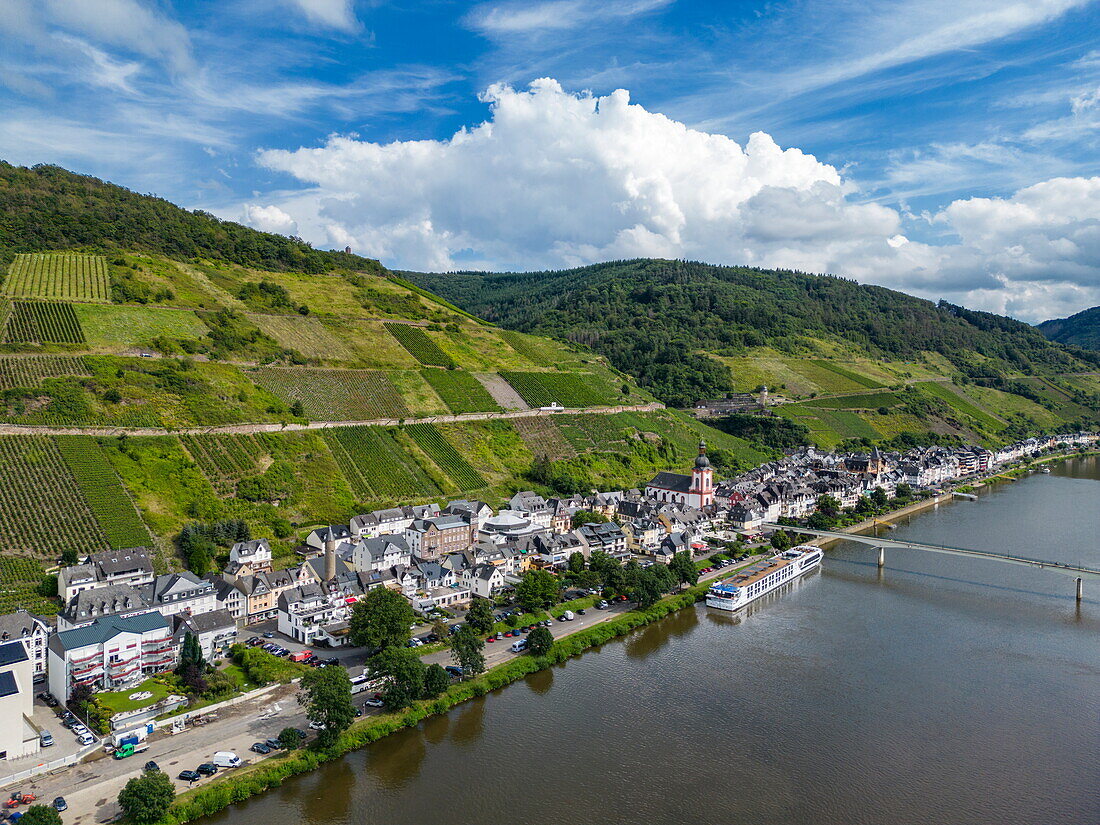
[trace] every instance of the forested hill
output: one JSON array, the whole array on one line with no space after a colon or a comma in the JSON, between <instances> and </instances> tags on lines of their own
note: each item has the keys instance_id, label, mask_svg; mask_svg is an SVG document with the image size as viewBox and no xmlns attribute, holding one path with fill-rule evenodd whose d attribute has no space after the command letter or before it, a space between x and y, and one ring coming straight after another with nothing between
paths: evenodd
<instances>
[{"instance_id":1,"label":"forested hill","mask_svg":"<svg viewBox=\"0 0 1100 825\"><path fill-rule=\"evenodd\" d=\"M408 278L472 312L511 329L550 335L585 344L606 355L617 368L630 373L665 402L679 406L735 388L735 378L721 359L738 357L762 346L784 353L827 356L830 343L877 358L908 360L929 352L943 358L962 376L994 381L1015 374L1029 375L1095 369L1080 360L1091 356L1049 343L1037 329L1009 318L944 303L934 303L884 288L830 276L665 260L644 259L606 263L562 271L499 274L472 272L440 274L404 273Z\"/></svg>"},{"instance_id":2,"label":"forested hill","mask_svg":"<svg viewBox=\"0 0 1100 825\"><path fill-rule=\"evenodd\" d=\"M1038 325L1038 329L1050 340L1060 343L1093 350L1100 350L1100 305L1083 311L1064 319L1055 319L1044 322Z\"/></svg>"},{"instance_id":3,"label":"forested hill","mask_svg":"<svg viewBox=\"0 0 1100 825\"><path fill-rule=\"evenodd\" d=\"M341 252L316 250L303 241L246 227L200 211L190 212L160 198L140 194L93 177L77 174L56 166L41 165L31 168L15 166L0 160L0 270L8 264L15 253L76 249L109 253L118 250L142 251L179 259L205 258L266 270L320 273L340 269L370 272L383 270L377 261Z\"/></svg>"}]
</instances>

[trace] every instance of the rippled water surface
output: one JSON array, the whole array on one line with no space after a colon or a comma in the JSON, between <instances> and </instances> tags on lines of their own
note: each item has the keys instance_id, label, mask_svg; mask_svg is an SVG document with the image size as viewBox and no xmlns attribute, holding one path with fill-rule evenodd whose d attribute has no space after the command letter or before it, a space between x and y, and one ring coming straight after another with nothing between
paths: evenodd
<instances>
[{"instance_id":1,"label":"rippled water surface","mask_svg":"<svg viewBox=\"0 0 1100 825\"><path fill-rule=\"evenodd\" d=\"M912 551L891 551L881 572L872 549L848 544L830 550L822 569L734 617L701 607L687 611L370 747L212 819L222 825L273 823L546 823L754 823L895 825L953 823L1075 825L1100 822L1100 582L1085 582L1085 602L1075 604L1072 579L1051 573ZM895 536L1100 566L1100 465L1084 458L981 494L978 502L957 502L914 517Z\"/></svg>"}]
</instances>

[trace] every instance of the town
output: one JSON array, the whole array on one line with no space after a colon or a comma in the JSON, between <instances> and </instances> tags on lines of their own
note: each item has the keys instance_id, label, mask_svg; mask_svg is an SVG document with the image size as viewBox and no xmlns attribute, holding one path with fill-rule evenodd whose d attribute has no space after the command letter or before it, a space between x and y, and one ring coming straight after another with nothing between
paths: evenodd
<instances>
[{"instance_id":1,"label":"town","mask_svg":"<svg viewBox=\"0 0 1100 825\"><path fill-rule=\"evenodd\" d=\"M521 490L497 509L483 501L463 500L377 510L308 533L298 550L297 564L278 570L265 538L233 542L223 571L201 577L185 571L156 574L154 554L142 547L95 553L58 569L57 595L63 606L54 623L21 610L0 617L0 766L0 782L10 786L73 765L106 749L116 756L142 752L149 736L183 732L217 716L212 710L240 699L232 683L218 701L163 678L194 662L231 664L247 649L301 668L343 665L357 686L380 687L367 664L368 650L355 648L354 614L380 589L401 596L413 618L405 647L426 647L435 663L446 661L445 639L473 621L475 603L492 605L488 626L478 627L479 644L515 639L506 653L523 652L537 623L513 619L562 602L563 597L585 598L567 605L609 608L608 600L643 602L642 572L663 569L656 594L772 547L783 549L788 538L763 524L832 528L917 499L946 485L988 476L1007 466L1052 451L1086 447L1098 441L1095 433L1075 433L1031 438L999 449L926 447L899 452L829 453L807 446L732 478L717 481L703 442L689 474L660 472L642 488L557 498ZM529 598L535 579L553 582L549 596ZM257 757L281 745L273 739L252 747ZM690 564L691 577L667 571ZM461 677L464 668L450 665L448 675ZM378 692L369 704L384 705ZM57 731L60 722L73 738Z\"/></svg>"}]
</instances>

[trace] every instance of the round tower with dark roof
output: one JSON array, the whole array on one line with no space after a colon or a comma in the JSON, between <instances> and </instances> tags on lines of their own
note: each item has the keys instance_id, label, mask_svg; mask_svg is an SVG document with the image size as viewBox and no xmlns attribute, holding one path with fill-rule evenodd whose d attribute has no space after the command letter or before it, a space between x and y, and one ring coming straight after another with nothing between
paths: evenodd
<instances>
[{"instance_id":1,"label":"round tower with dark roof","mask_svg":"<svg viewBox=\"0 0 1100 825\"><path fill-rule=\"evenodd\" d=\"M706 454L706 443L702 439L699 444L699 453L694 462L691 487L689 491L689 502L701 507L713 503L714 498L713 475L713 470ZM697 497L693 502L692 497Z\"/></svg>"}]
</instances>

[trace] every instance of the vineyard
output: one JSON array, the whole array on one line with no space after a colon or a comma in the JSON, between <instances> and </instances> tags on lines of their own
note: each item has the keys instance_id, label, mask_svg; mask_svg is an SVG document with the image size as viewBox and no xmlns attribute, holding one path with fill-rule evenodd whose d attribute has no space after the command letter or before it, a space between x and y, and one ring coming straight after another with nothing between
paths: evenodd
<instances>
[{"instance_id":1,"label":"vineyard","mask_svg":"<svg viewBox=\"0 0 1100 825\"><path fill-rule=\"evenodd\" d=\"M0 391L19 387L35 387L45 378L58 377L70 375L86 375L90 372L80 356L0 356Z\"/></svg>"},{"instance_id":2,"label":"vineyard","mask_svg":"<svg viewBox=\"0 0 1100 825\"><path fill-rule=\"evenodd\" d=\"M452 359L422 330L418 327L406 324L386 323L385 327L411 355L421 363L429 366L450 367L454 366Z\"/></svg>"},{"instance_id":3,"label":"vineyard","mask_svg":"<svg viewBox=\"0 0 1100 825\"><path fill-rule=\"evenodd\" d=\"M55 443L46 436L0 436L0 529L0 545L4 552L54 558L67 548L72 548L82 555L107 549L109 544Z\"/></svg>"},{"instance_id":4,"label":"vineyard","mask_svg":"<svg viewBox=\"0 0 1100 825\"><path fill-rule=\"evenodd\" d=\"M456 414L499 411L500 407L481 383L472 375L463 371L431 369L421 371L424 377L452 412Z\"/></svg>"},{"instance_id":5,"label":"vineyard","mask_svg":"<svg viewBox=\"0 0 1100 825\"><path fill-rule=\"evenodd\" d=\"M75 254L40 253L36 254L18 254L9 268L7 278L4 284L4 293L14 298L35 298L103 302L111 302L111 293L105 258L101 256Z\"/></svg>"},{"instance_id":6,"label":"vineyard","mask_svg":"<svg viewBox=\"0 0 1100 825\"><path fill-rule=\"evenodd\" d=\"M187 451L218 493L224 497L234 495L238 482L244 478L258 474L261 470L261 462L268 452L261 435L183 435L180 439Z\"/></svg>"},{"instance_id":7,"label":"vineyard","mask_svg":"<svg viewBox=\"0 0 1100 825\"><path fill-rule=\"evenodd\" d=\"M152 545L152 540L132 501L123 487L115 471L107 461L99 445L94 439L78 436L56 436L55 441L58 449L107 539L110 545L117 548L144 546Z\"/></svg>"},{"instance_id":8,"label":"vineyard","mask_svg":"<svg viewBox=\"0 0 1100 825\"><path fill-rule=\"evenodd\" d=\"M577 449L563 437L563 429L559 429L558 423L553 416L514 418L511 422L523 441L534 455L546 457L555 460L570 458L577 455Z\"/></svg>"},{"instance_id":9,"label":"vineyard","mask_svg":"<svg viewBox=\"0 0 1100 825\"><path fill-rule=\"evenodd\" d=\"M4 330L3 341L7 343L41 343L84 344L85 337L78 319L71 305L62 303L14 301Z\"/></svg>"},{"instance_id":10,"label":"vineyard","mask_svg":"<svg viewBox=\"0 0 1100 825\"><path fill-rule=\"evenodd\" d=\"M502 371L501 374L526 402L533 407L549 406L555 402L568 408L580 408L610 404L614 400L599 380L591 376L572 373L526 372Z\"/></svg>"},{"instance_id":11,"label":"vineyard","mask_svg":"<svg viewBox=\"0 0 1100 825\"><path fill-rule=\"evenodd\" d=\"M323 433L338 464L355 494L364 500L375 499L394 499L430 496L440 492L438 487L400 446L390 432L380 427L326 428Z\"/></svg>"},{"instance_id":12,"label":"vineyard","mask_svg":"<svg viewBox=\"0 0 1100 825\"><path fill-rule=\"evenodd\" d=\"M487 482L439 431L434 425L424 423L406 426L405 430L421 448L455 483L463 492L485 487Z\"/></svg>"},{"instance_id":13,"label":"vineyard","mask_svg":"<svg viewBox=\"0 0 1100 825\"><path fill-rule=\"evenodd\" d=\"M331 421L349 421L402 418L411 415L398 390L383 372L359 370L288 368L260 367L250 373L256 384L288 403L300 402L306 415L312 420Z\"/></svg>"},{"instance_id":14,"label":"vineyard","mask_svg":"<svg viewBox=\"0 0 1100 825\"><path fill-rule=\"evenodd\" d=\"M556 420L561 434L576 452L606 451L613 445L626 443L633 433L633 429L618 415L587 414L589 415L574 415Z\"/></svg>"},{"instance_id":15,"label":"vineyard","mask_svg":"<svg viewBox=\"0 0 1100 825\"><path fill-rule=\"evenodd\" d=\"M19 608L24 608L40 616L56 614L59 606L55 600L39 595L38 588L45 576L45 571L37 560L20 556L2 555L0 559L0 614L7 614Z\"/></svg>"},{"instance_id":16,"label":"vineyard","mask_svg":"<svg viewBox=\"0 0 1100 825\"><path fill-rule=\"evenodd\" d=\"M529 337L517 332L509 330L499 330L499 334L510 347L537 366L551 366L544 353Z\"/></svg>"}]
</instances>

